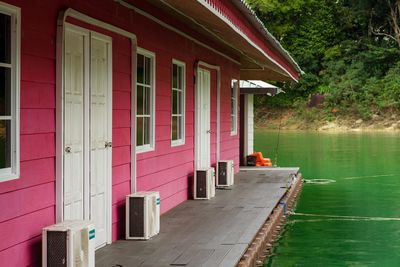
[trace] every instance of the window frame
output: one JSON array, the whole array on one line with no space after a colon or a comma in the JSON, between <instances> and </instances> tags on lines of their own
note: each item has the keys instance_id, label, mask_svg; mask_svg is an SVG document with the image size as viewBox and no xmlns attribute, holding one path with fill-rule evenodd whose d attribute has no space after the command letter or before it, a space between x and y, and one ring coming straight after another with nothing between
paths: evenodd
<instances>
[{"instance_id":1,"label":"window frame","mask_svg":"<svg viewBox=\"0 0 400 267\"><path fill-rule=\"evenodd\" d=\"M186 118L185 114L186 110L185 108L186 104L186 64L185 62L174 59L172 61L171 82L171 146L173 147L183 145L185 144L185 128ZM181 133L181 138L179 139L173 140L172 137L172 124L173 118L174 116L179 117L180 115L182 122ZM173 85L173 69L174 65L178 65L177 66L182 68L182 89L174 88ZM181 110L181 114L173 114L173 90L182 92Z\"/></svg>"},{"instance_id":2,"label":"window frame","mask_svg":"<svg viewBox=\"0 0 400 267\"><path fill-rule=\"evenodd\" d=\"M136 154L142 153L155 150L155 101L156 95L155 97L156 90L155 92L156 81L155 76L156 78L156 57L155 53L145 49L137 47L136 56L141 55L145 57L150 58L151 66L150 68L152 72L150 78L151 85L150 86L151 99L150 102L152 106L150 108L150 130L149 137L150 143L138 146L137 143L137 139L135 140L136 148ZM137 71L136 74L136 86L135 90L136 98L136 103L133 104L137 106L137 92L138 86L148 86L138 82L137 79ZM138 117L145 117L142 115L138 115L137 109L136 107L135 117L136 133L137 137L137 121ZM137 70L137 65L135 67Z\"/></svg>"},{"instance_id":3,"label":"window frame","mask_svg":"<svg viewBox=\"0 0 400 267\"><path fill-rule=\"evenodd\" d=\"M11 116L0 116L0 120L10 120L11 124L11 149L10 154L11 167L0 169L0 182L2 182L17 179L20 177L20 133L19 129L20 125L20 58L21 28L21 12L20 8L6 3L0 2L0 13L11 17L11 32L10 36L11 40L11 51L10 64L6 63L0 63L0 67L10 68L11 72Z\"/></svg>"},{"instance_id":4,"label":"window frame","mask_svg":"<svg viewBox=\"0 0 400 267\"><path fill-rule=\"evenodd\" d=\"M230 115L230 130L231 136L236 135L237 135L238 129L238 102L239 84L239 80L237 79L231 79L231 99L230 104L231 108ZM235 101L235 105L233 105L232 104L233 101ZM232 106L235 108L232 111ZM236 83L236 87L235 85Z\"/></svg>"}]
</instances>

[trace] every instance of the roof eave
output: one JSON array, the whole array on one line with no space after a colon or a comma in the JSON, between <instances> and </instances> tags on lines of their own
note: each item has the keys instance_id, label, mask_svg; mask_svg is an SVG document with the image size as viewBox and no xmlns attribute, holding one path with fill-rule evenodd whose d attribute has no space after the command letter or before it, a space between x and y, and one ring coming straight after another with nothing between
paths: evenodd
<instances>
[{"instance_id":1,"label":"roof eave","mask_svg":"<svg viewBox=\"0 0 400 267\"><path fill-rule=\"evenodd\" d=\"M264 25L262 21L257 16L252 8L243 0L235 0L231 2L238 8L238 9L249 21L253 26L256 29L267 39L272 46L280 52L289 63L292 67L296 69L301 76L304 72L298 64L293 58L287 50L283 48L279 41L272 35Z\"/></svg>"}]
</instances>

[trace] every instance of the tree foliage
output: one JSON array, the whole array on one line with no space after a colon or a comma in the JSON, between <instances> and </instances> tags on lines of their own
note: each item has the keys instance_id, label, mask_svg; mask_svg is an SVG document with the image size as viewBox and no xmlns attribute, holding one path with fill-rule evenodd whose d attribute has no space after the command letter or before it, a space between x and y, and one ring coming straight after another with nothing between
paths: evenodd
<instances>
[{"instance_id":1,"label":"tree foliage","mask_svg":"<svg viewBox=\"0 0 400 267\"><path fill-rule=\"evenodd\" d=\"M265 104L288 107L300 99L307 99L309 95L318 92L328 94L328 108L336 107L345 112L354 112L366 118L372 113L394 108L400 110L400 85L398 76L400 69L400 0L247 0L270 31L292 55L306 73L298 84L281 84L287 92L284 96L257 99L256 104L261 105Z\"/></svg>"},{"instance_id":2,"label":"tree foliage","mask_svg":"<svg viewBox=\"0 0 400 267\"><path fill-rule=\"evenodd\" d=\"M369 23L368 23L370 34L375 36L384 40L388 40L396 43L400 49L400 0L358 0L356 3L356 7L363 12L365 16L369 18Z\"/></svg>"}]
</instances>

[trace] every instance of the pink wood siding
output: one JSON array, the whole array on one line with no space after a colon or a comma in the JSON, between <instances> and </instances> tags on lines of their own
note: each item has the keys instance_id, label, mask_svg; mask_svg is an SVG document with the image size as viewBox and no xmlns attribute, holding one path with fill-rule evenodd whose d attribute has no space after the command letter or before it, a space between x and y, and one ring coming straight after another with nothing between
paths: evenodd
<instances>
[{"instance_id":1,"label":"pink wood siding","mask_svg":"<svg viewBox=\"0 0 400 267\"><path fill-rule=\"evenodd\" d=\"M190 178L193 174L194 138L194 68L198 60L220 66L222 75L221 86L221 159L234 159L237 166L239 159L239 135L230 136L230 86L232 78L239 79L239 66L216 54L149 20L118 5L112 1L48 0L38 1L4 0L9 3L21 7L22 14L21 85L21 174L20 179L0 183L0 262L7 262L7 266L40 266L41 229L45 226L55 223L55 83L55 67L56 23L59 12L67 7L71 7L83 13L123 28L136 34L139 46L156 53L156 137L155 150L137 155L137 190L158 190L161 194L161 209L163 213L188 199ZM124 196L130 193L131 161L131 78L131 49L129 39L74 20L68 20L71 22L113 37L113 108L112 193L112 235L114 241L124 235ZM171 147L171 66L173 58L186 63L186 128L185 145ZM212 70L212 81L211 120L213 132L211 158L214 165L216 157L216 72ZM139 6L189 34L191 29L182 25L147 3L139 2ZM216 48L219 47L201 36L195 37Z\"/></svg>"},{"instance_id":2,"label":"pink wood siding","mask_svg":"<svg viewBox=\"0 0 400 267\"><path fill-rule=\"evenodd\" d=\"M30 264L38 265L40 261L41 237L41 228L55 222L55 114L55 22L56 12L49 11L50 17L38 16L38 10L31 1L25 1L22 13L21 64L21 86L20 147L21 173L19 179L0 183L0 262L8 266L26 266ZM21 7L22 0L17 3L11 3Z\"/></svg>"},{"instance_id":3,"label":"pink wood siding","mask_svg":"<svg viewBox=\"0 0 400 267\"><path fill-rule=\"evenodd\" d=\"M231 62L204 49L182 37L172 32L167 32L157 24L143 17L137 17L138 25L147 25L145 29L139 27L135 32L138 37L138 46L154 52L156 56L156 142L154 151L138 154L137 159L137 182L138 190L151 190L160 191L161 197L161 212L163 213L187 199L189 190L190 179L193 175L194 133L194 70L197 61L201 60L211 64L221 66L221 73L227 77L220 90L226 93L221 95L230 96L230 79L234 77L239 78L239 68ZM185 144L181 146L171 147L170 135L171 131L171 107L171 66L173 58L186 63L186 129ZM211 137L211 163L215 166L216 156L216 118L217 76L216 71L211 71L211 129L213 133ZM226 97L227 105L221 106L221 122L228 122L227 128L221 128L221 140L232 140L238 144L234 146L239 148L239 141L238 136L230 136L230 97ZM221 146L221 159L233 159L238 163L239 151L230 154L228 147ZM180 167L181 165L188 166L188 168ZM228 134L224 133L227 129Z\"/></svg>"},{"instance_id":4,"label":"pink wood siding","mask_svg":"<svg viewBox=\"0 0 400 267\"><path fill-rule=\"evenodd\" d=\"M125 196L130 193L131 165L131 110L131 74L132 70L131 65L131 41L121 36L113 35L113 125L112 136L113 140L112 159L112 184L113 188L112 193L112 236L113 242L124 234L124 213L120 214L119 210L124 210L125 204Z\"/></svg>"}]
</instances>

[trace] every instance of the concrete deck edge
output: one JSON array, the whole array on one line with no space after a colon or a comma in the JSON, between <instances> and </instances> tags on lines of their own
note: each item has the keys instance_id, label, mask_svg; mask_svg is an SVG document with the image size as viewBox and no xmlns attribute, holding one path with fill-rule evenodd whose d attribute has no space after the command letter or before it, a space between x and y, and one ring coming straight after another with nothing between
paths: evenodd
<instances>
[{"instance_id":1,"label":"concrete deck edge","mask_svg":"<svg viewBox=\"0 0 400 267\"><path fill-rule=\"evenodd\" d=\"M299 173L297 177L294 181L291 186L273 210L252 241L236 266L239 267L251 267L262 266L267 255L266 251L272 247L272 243L276 240L281 229L281 224L285 221L287 212L292 210L301 190L303 183L301 174Z\"/></svg>"}]
</instances>

